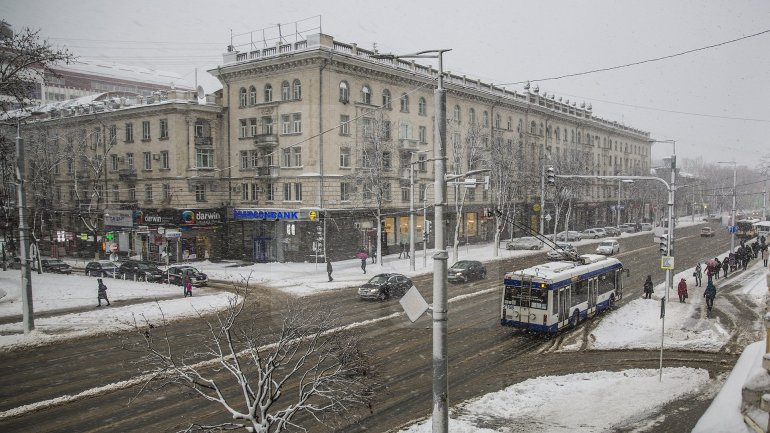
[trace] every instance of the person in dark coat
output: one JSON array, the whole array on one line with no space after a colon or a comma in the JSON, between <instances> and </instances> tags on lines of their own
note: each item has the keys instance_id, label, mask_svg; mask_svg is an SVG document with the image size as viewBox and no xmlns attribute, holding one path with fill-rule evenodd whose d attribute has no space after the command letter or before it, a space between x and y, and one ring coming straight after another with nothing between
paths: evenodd
<instances>
[{"instance_id":1,"label":"person in dark coat","mask_svg":"<svg viewBox=\"0 0 770 433\"><path fill-rule=\"evenodd\" d=\"M329 280L329 282L332 282L333 280L332 276L333 268L330 259L327 258L326 263L326 268Z\"/></svg>"},{"instance_id":2,"label":"person in dark coat","mask_svg":"<svg viewBox=\"0 0 770 433\"><path fill-rule=\"evenodd\" d=\"M704 291L704 296L706 300L708 314L709 317L714 304L714 300L716 296L716 289L712 281L709 281Z\"/></svg>"},{"instance_id":3,"label":"person in dark coat","mask_svg":"<svg viewBox=\"0 0 770 433\"><path fill-rule=\"evenodd\" d=\"M107 302L106 306L110 306L110 302L107 296L107 287L103 282L103 281L100 277L98 280L97 278L98 286L98 294L97 298L98 302L98 307L102 306L101 305L101 300L103 299Z\"/></svg>"},{"instance_id":4,"label":"person in dark coat","mask_svg":"<svg viewBox=\"0 0 770 433\"><path fill-rule=\"evenodd\" d=\"M726 279L728 275L729 261L729 257L725 257L722 263L722 268L724 275L724 276Z\"/></svg>"},{"instance_id":5,"label":"person in dark coat","mask_svg":"<svg viewBox=\"0 0 770 433\"><path fill-rule=\"evenodd\" d=\"M721 263L718 258L714 258L715 263L714 266L713 275L714 273L714 279L719 279L720 272L722 264Z\"/></svg>"},{"instance_id":6,"label":"person in dark coat","mask_svg":"<svg viewBox=\"0 0 770 433\"><path fill-rule=\"evenodd\" d=\"M361 267L363 271L364 274L366 274L367 257L366 256L362 256L361 261Z\"/></svg>"},{"instance_id":7,"label":"person in dark coat","mask_svg":"<svg viewBox=\"0 0 770 433\"><path fill-rule=\"evenodd\" d=\"M644 283L644 294L645 294L644 298L647 299L651 299L651 296L653 292L653 285L651 277L651 275L648 275L647 278Z\"/></svg>"},{"instance_id":8,"label":"person in dark coat","mask_svg":"<svg viewBox=\"0 0 770 433\"><path fill-rule=\"evenodd\" d=\"M696 287L700 287L702 284L702 271L701 264L697 263L695 268L694 271L693 275L695 278L696 283Z\"/></svg>"},{"instance_id":9,"label":"person in dark coat","mask_svg":"<svg viewBox=\"0 0 770 433\"><path fill-rule=\"evenodd\" d=\"M684 303L686 298L688 297L687 288L687 286L685 278L682 278L679 283L677 289L677 291L680 303Z\"/></svg>"}]
</instances>

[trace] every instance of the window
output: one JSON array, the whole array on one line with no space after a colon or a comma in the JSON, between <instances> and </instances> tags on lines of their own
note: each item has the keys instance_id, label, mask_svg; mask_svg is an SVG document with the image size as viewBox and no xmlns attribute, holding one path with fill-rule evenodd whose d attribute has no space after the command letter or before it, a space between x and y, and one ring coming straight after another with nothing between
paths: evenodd
<instances>
[{"instance_id":1,"label":"window","mask_svg":"<svg viewBox=\"0 0 770 433\"><path fill-rule=\"evenodd\" d=\"M160 154L160 159L161 169L170 169L169 151L161 151Z\"/></svg>"},{"instance_id":2,"label":"window","mask_svg":"<svg viewBox=\"0 0 770 433\"><path fill-rule=\"evenodd\" d=\"M293 113L291 114L286 114L281 116L282 128L282 134L298 134L302 132L302 128L301 113Z\"/></svg>"},{"instance_id":3,"label":"window","mask_svg":"<svg viewBox=\"0 0 770 433\"><path fill-rule=\"evenodd\" d=\"M258 195L259 189L257 183L241 183L241 199L244 201L258 201Z\"/></svg>"},{"instance_id":4,"label":"window","mask_svg":"<svg viewBox=\"0 0 770 433\"><path fill-rule=\"evenodd\" d=\"M401 188L401 201L404 202L409 202L410 200L410 196L411 188L405 187L403 188Z\"/></svg>"},{"instance_id":5,"label":"window","mask_svg":"<svg viewBox=\"0 0 770 433\"><path fill-rule=\"evenodd\" d=\"M345 81L341 81L339 87L339 98L340 102L347 104L349 101L349 87L347 82Z\"/></svg>"},{"instance_id":6,"label":"window","mask_svg":"<svg viewBox=\"0 0 770 433\"><path fill-rule=\"evenodd\" d=\"M419 173L420 172L427 172L427 156L423 154L419 154L418 157L418 164L417 164Z\"/></svg>"},{"instance_id":7,"label":"window","mask_svg":"<svg viewBox=\"0 0 770 433\"><path fill-rule=\"evenodd\" d=\"M255 150L250 150L246 151L240 151L240 169L252 169L257 166L258 156L258 152Z\"/></svg>"},{"instance_id":8,"label":"window","mask_svg":"<svg viewBox=\"0 0 770 433\"><path fill-rule=\"evenodd\" d=\"M118 155L114 154L112 154L111 156L110 154L111 162L111 170L113 171L117 171L118 169L119 158Z\"/></svg>"},{"instance_id":9,"label":"window","mask_svg":"<svg viewBox=\"0 0 770 433\"><path fill-rule=\"evenodd\" d=\"M371 91L368 85L364 85L362 88L361 95L361 102L364 104L370 105L371 103Z\"/></svg>"},{"instance_id":10,"label":"window","mask_svg":"<svg viewBox=\"0 0 770 433\"><path fill-rule=\"evenodd\" d=\"M385 201L391 201L391 184L386 182L383 186L382 189L382 199Z\"/></svg>"},{"instance_id":11,"label":"window","mask_svg":"<svg viewBox=\"0 0 770 433\"><path fill-rule=\"evenodd\" d=\"M346 182L344 182L340 184L340 200L343 201L350 201L351 191L351 184Z\"/></svg>"},{"instance_id":12,"label":"window","mask_svg":"<svg viewBox=\"0 0 770 433\"><path fill-rule=\"evenodd\" d=\"M302 151L301 147L297 146L292 148L292 160L293 166L297 167L301 167L303 165L302 162Z\"/></svg>"},{"instance_id":13,"label":"window","mask_svg":"<svg viewBox=\"0 0 770 433\"><path fill-rule=\"evenodd\" d=\"M341 149L340 147L340 167L350 167L350 148L346 147L342 147Z\"/></svg>"},{"instance_id":14,"label":"window","mask_svg":"<svg viewBox=\"0 0 770 433\"><path fill-rule=\"evenodd\" d=\"M147 202L152 202L153 200L153 188L152 184L146 184L144 190L144 201Z\"/></svg>"},{"instance_id":15,"label":"window","mask_svg":"<svg viewBox=\"0 0 770 433\"><path fill-rule=\"evenodd\" d=\"M248 137L248 126L247 119L240 119L239 122L239 138L244 138Z\"/></svg>"},{"instance_id":16,"label":"window","mask_svg":"<svg viewBox=\"0 0 770 433\"><path fill-rule=\"evenodd\" d=\"M249 91L249 105L256 105L257 101L257 94L256 89L254 86L250 86Z\"/></svg>"},{"instance_id":17,"label":"window","mask_svg":"<svg viewBox=\"0 0 770 433\"><path fill-rule=\"evenodd\" d=\"M391 103L391 94L389 90L385 89L382 94L382 107L386 109L390 109L392 108Z\"/></svg>"},{"instance_id":18,"label":"window","mask_svg":"<svg viewBox=\"0 0 770 433\"><path fill-rule=\"evenodd\" d=\"M382 168L385 170L390 170L392 167L392 157L391 152L387 151L383 151L385 152L382 152Z\"/></svg>"},{"instance_id":19,"label":"window","mask_svg":"<svg viewBox=\"0 0 770 433\"><path fill-rule=\"evenodd\" d=\"M489 127L489 116L487 111L483 111L482 116L482 126L485 128Z\"/></svg>"},{"instance_id":20,"label":"window","mask_svg":"<svg viewBox=\"0 0 770 433\"><path fill-rule=\"evenodd\" d=\"M300 100L301 98L301 83L299 79L295 79L293 82L292 88L293 92L293 99L296 100Z\"/></svg>"},{"instance_id":21,"label":"window","mask_svg":"<svg viewBox=\"0 0 770 433\"><path fill-rule=\"evenodd\" d=\"M391 138L391 122L388 120L384 121L383 122L383 129L382 133L384 141L385 140L390 140Z\"/></svg>"},{"instance_id":22,"label":"window","mask_svg":"<svg viewBox=\"0 0 770 433\"><path fill-rule=\"evenodd\" d=\"M142 124L142 141L149 141L151 137L150 136L150 122L148 121L143 121Z\"/></svg>"},{"instance_id":23,"label":"window","mask_svg":"<svg viewBox=\"0 0 770 433\"><path fill-rule=\"evenodd\" d=\"M214 168L214 158L213 149L200 148L196 148L196 168Z\"/></svg>"},{"instance_id":24,"label":"window","mask_svg":"<svg viewBox=\"0 0 770 433\"><path fill-rule=\"evenodd\" d=\"M112 201L115 202L119 202L120 200L119 188L118 185L113 185L112 188Z\"/></svg>"},{"instance_id":25,"label":"window","mask_svg":"<svg viewBox=\"0 0 770 433\"><path fill-rule=\"evenodd\" d=\"M125 126L125 143L129 143L133 142L133 124L131 123L126 123Z\"/></svg>"},{"instance_id":26,"label":"window","mask_svg":"<svg viewBox=\"0 0 770 433\"><path fill-rule=\"evenodd\" d=\"M424 116L428 115L427 114L426 107L426 102L425 98L421 97L418 101L418 114Z\"/></svg>"},{"instance_id":27,"label":"window","mask_svg":"<svg viewBox=\"0 0 770 433\"><path fill-rule=\"evenodd\" d=\"M348 135L350 134L349 129L350 116L348 115L341 115L340 118L340 129L339 131L340 135Z\"/></svg>"},{"instance_id":28,"label":"window","mask_svg":"<svg viewBox=\"0 0 770 433\"><path fill-rule=\"evenodd\" d=\"M131 187L129 188L128 189L127 196L128 201L132 201L130 202L136 201L136 189L135 187Z\"/></svg>"},{"instance_id":29,"label":"window","mask_svg":"<svg viewBox=\"0 0 770 433\"><path fill-rule=\"evenodd\" d=\"M109 137L109 145L113 145L117 143L117 128L114 124L109 127L109 133L108 131Z\"/></svg>"},{"instance_id":30,"label":"window","mask_svg":"<svg viewBox=\"0 0 770 433\"><path fill-rule=\"evenodd\" d=\"M507 130L511 131L512 129L512 123L513 125L512 117L509 116L507 120Z\"/></svg>"},{"instance_id":31,"label":"window","mask_svg":"<svg viewBox=\"0 0 770 433\"><path fill-rule=\"evenodd\" d=\"M247 92L245 88L240 88L239 91L239 106L244 108L247 104Z\"/></svg>"},{"instance_id":32,"label":"window","mask_svg":"<svg viewBox=\"0 0 770 433\"><path fill-rule=\"evenodd\" d=\"M298 183L286 182L284 185L284 201L302 201L302 184Z\"/></svg>"},{"instance_id":33,"label":"window","mask_svg":"<svg viewBox=\"0 0 770 433\"><path fill-rule=\"evenodd\" d=\"M262 118L262 134L269 135L273 135L274 131L273 126L273 121L272 117L266 116Z\"/></svg>"},{"instance_id":34,"label":"window","mask_svg":"<svg viewBox=\"0 0 770 433\"><path fill-rule=\"evenodd\" d=\"M267 197L266 198L267 201L272 201L276 200L276 185L272 183L267 183L266 188L266 193Z\"/></svg>"},{"instance_id":35,"label":"window","mask_svg":"<svg viewBox=\"0 0 770 433\"><path fill-rule=\"evenodd\" d=\"M272 102L273 98L272 88L271 84L266 84L264 87L264 102Z\"/></svg>"},{"instance_id":36,"label":"window","mask_svg":"<svg viewBox=\"0 0 770 433\"><path fill-rule=\"evenodd\" d=\"M152 168L152 156L151 152L143 152L143 169L146 170L151 170Z\"/></svg>"},{"instance_id":37,"label":"window","mask_svg":"<svg viewBox=\"0 0 770 433\"><path fill-rule=\"evenodd\" d=\"M412 130L411 125L407 122L401 121L399 127L400 125L399 132L399 138L402 139L411 139L412 137Z\"/></svg>"},{"instance_id":38,"label":"window","mask_svg":"<svg viewBox=\"0 0 770 433\"><path fill-rule=\"evenodd\" d=\"M409 112L409 98L407 94L402 94L400 101L400 111L403 112Z\"/></svg>"},{"instance_id":39,"label":"window","mask_svg":"<svg viewBox=\"0 0 770 433\"><path fill-rule=\"evenodd\" d=\"M419 142L422 144L427 144L427 127L423 126L419 126Z\"/></svg>"},{"instance_id":40,"label":"window","mask_svg":"<svg viewBox=\"0 0 770 433\"><path fill-rule=\"evenodd\" d=\"M168 120L166 119L160 119L159 122L160 135L159 139L169 139Z\"/></svg>"},{"instance_id":41,"label":"window","mask_svg":"<svg viewBox=\"0 0 770 433\"><path fill-rule=\"evenodd\" d=\"M252 137L256 137L257 133L257 119L255 118L250 118L249 121L249 136Z\"/></svg>"},{"instance_id":42,"label":"window","mask_svg":"<svg viewBox=\"0 0 770 433\"><path fill-rule=\"evenodd\" d=\"M167 201L170 200L170 199L172 195L171 188L170 184L166 183L162 184L162 198Z\"/></svg>"},{"instance_id":43,"label":"window","mask_svg":"<svg viewBox=\"0 0 770 433\"><path fill-rule=\"evenodd\" d=\"M453 109L452 120L457 123L461 122L460 121L460 116L461 114L459 105L455 105Z\"/></svg>"},{"instance_id":44,"label":"window","mask_svg":"<svg viewBox=\"0 0 770 433\"><path fill-rule=\"evenodd\" d=\"M291 167L291 148L284 148L282 152L282 167Z\"/></svg>"},{"instance_id":45,"label":"window","mask_svg":"<svg viewBox=\"0 0 770 433\"><path fill-rule=\"evenodd\" d=\"M129 169L134 169L134 157L133 153L127 153L126 156L126 164Z\"/></svg>"},{"instance_id":46,"label":"window","mask_svg":"<svg viewBox=\"0 0 770 433\"><path fill-rule=\"evenodd\" d=\"M283 81L281 87L281 95L282 101L288 101L290 98L290 86L288 81Z\"/></svg>"},{"instance_id":47,"label":"window","mask_svg":"<svg viewBox=\"0 0 770 433\"><path fill-rule=\"evenodd\" d=\"M535 121L531 121L530 126L530 131L529 129L530 134L536 134L536 132L537 126Z\"/></svg>"},{"instance_id":48,"label":"window","mask_svg":"<svg viewBox=\"0 0 770 433\"><path fill-rule=\"evenodd\" d=\"M469 111L469 122L471 125L475 125L476 123L476 113L474 108L470 108Z\"/></svg>"},{"instance_id":49,"label":"window","mask_svg":"<svg viewBox=\"0 0 770 433\"><path fill-rule=\"evenodd\" d=\"M198 184L196 185L195 186L195 198L197 202L205 202L206 200L206 196L205 185L203 184Z\"/></svg>"},{"instance_id":50,"label":"window","mask_svg":"<svg viewBox=\"0 0 770 433\"><path fill-rule=\"evenodd\" d=\"M362 119L362 136L365 137L371 137L372 135L372 118L365 117L363 118Z\"/></svg>"},{"instance_id":51,"label":"window","mask_svg":"<svg viewBox=\"0 0 770 433\"><path fill-rule=\"evenodd\" d=\"M495 121L494 119L495 124L495 128L500 129L501 127L501 116L498 112L496 115L495 113Z\"/></svg>"}]
</instances>

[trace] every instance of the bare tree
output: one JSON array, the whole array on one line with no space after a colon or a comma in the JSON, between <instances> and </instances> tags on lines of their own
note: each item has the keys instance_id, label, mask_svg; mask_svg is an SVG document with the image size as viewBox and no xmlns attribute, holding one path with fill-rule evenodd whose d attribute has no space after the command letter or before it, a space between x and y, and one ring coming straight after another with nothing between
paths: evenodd
<instances>
[{"instance_id":1,"label":"bare tree","mask_svg":"<svg viewBox=\"0 0 770 433\"><path fill-rule=\"evenodd\" d=\"M298 417L317 422L333 422L334 417L359 407L371 407L377 380L369 354L364 351L356 333L339 323L337 313L329 309L290 301L279 330L257 325L258 309L251 307L245 308L246 300L233 296L227 309L212 319L200 317L208 325L199 345L188 351L177 353L173 350L166 320L156 326L144 319L135 321L134 326L144 340L142 362L154 377L144 388L144 392L153 391L169 385L180 386L202 399L218 404L232 421L193 424L185 431L236 430L262 433L286 431L291 428L304 429L296 423Z\"/></svg>"},{"instance_id":2,"label":"bare tree","mask_svg":"<svg viewBox=\"0 0 770 433\"><path fill-rule=\"evenodd\" d=\"M0 37L0 96L0 110L4 113L15 107L23 108L29 104L39 85L50 75L55 75L51 68L56 63L70 63L75 60L73 54L67 50L53 47L49 42L40 39L39 30L24 29L6 38ZM8 25L3 20L0 25Z\"/></svg>"},{"instance_id":3,"label":"bare tree","mask_svg":"<svg viewBox=\"0 0 770 433\"><path fill-rule=\"evenodd\" d=\"M458 119L450 121L450 139L451 153L449 157L450 167L448 171L455 174L461 174L468 170L477 170L484 161L484 152L489 146L489 134L477 123L469 123L465 133L465 139L462 138ZM456 218L453 239L453 263L459 259L459 238L463 221L463 210L468 193L468 189L461 186L458 181L454 186L454 202Z\"/></svg>"},{"instance_id":4,"label":"bare tree","mask_svg":"<svg viewBox=\"0 0 770 433\"><path fill-rule=\"evenodd\" d=\"M569 221L572 211L572 207L577 196L577 191L588 184L588 181L584 179L573 179L556 179L554 186L554 190L551 196L551 201L554 206L554 234L558 231L559 223L562 215L564 215L564 231L569 230ZM575 174L582 173L585 169L588 157L586 152L575 149L565 148L563 153L552 160L556 174Z\"/></svg>"},{"instance_id":5,"label":"bare tree","mask_svg":"<svg viewBox=\"0 0 770 433\"><path fill-rule=\"evenodd\" d=\"M377 232L377 255L380 265L382 265L382 229L383 207L391 201L391 182L398 179L398 175L394 169L393 162L395 156L395 145L392 139L391 123L381 110L370 110L357 120L358 129L357 138L353 148L356 167L353 173L345 177L346 184L351 188L350 197L359 206L371 211L376 220Z\"/></svg>"},{"instance_id":6,"label":"bare tree","mask_svg":"<svg viewBox=\"0 0 770 433\"><path fill-rule=\"evenodd\" d=\"M506 220L514 218L516 198L517 186L516 182L517 166L523 159L523 152L520 145L515 148L512 139L506 142L502 133L493 133L490 145L489 154L490 184L493 206L496 211L495 215L494 256L498 257L501 234L504 228Z\"/></svg>"}]
</instances>

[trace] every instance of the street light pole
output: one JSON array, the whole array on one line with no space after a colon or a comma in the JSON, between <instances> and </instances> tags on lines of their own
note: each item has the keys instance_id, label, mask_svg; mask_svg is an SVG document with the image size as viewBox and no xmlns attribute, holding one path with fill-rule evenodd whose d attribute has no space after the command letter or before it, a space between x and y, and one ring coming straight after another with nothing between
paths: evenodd
<instances>
[{"instance_id":1,"label":"street light pole","mask_svg":"<svg viewBox=\"0 0 770 433\"><path fill-rule=\"evenodd\" d=\"M34 330L34 323L32 290L31 273L29 251L29 228L27 224L25 188L25 163L24 146L23 141L20 135L20 119L17 124L16 150L17 154L17 194L19 218L19 229L21 261L21 278L23 325L24 334L27 334Z\"/></svg>"},{"instance_id":2,"label":"street light pole","mask_svg":"<svg viewBox=\"0 0 770 433\"><path fill-rule=\"evenodd\" d=\"M734 161L720 161L716 163L723 164L733 164L733 174L732 203L731 218L730 227L731 235L730 252L734 254L735 244L735 238L736 210L736 191L737 169L737 163Z\"/></svg>"},{"instance_id":3,"label":"street light pole","mask_svg":"<svg viewBox=\"0 0 770 433\"><path fill-rule=\"evenodd\" d=\"M544 216L545 194L545 165L541 163L541 192L540 203L539 234L544 237Z\"/></svg>"},{"instance_id":4,"label":"street light pole","mask_svg":"<svg viewBox=\"0 0 770 433\"><path fill-rule=\"evenodd\" d=\"M617 196L616 215L616 227L619 231L620 221L620 216L621 194L621 188L622 180L618 179L618 192Z\"/></svg>"}]
</instances>

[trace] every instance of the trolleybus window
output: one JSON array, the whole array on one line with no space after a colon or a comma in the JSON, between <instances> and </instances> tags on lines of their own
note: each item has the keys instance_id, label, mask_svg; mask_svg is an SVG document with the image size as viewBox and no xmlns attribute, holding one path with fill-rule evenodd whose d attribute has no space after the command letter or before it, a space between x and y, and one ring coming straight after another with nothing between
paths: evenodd
<instances>
[{"instance_id":1,"label":"trolleybus window","mask_svg":"<svg viewBox=\"0 0 770 433\"><path fill-rule=\"evenodd\" d=\"M547 309L547 289L533 288L531 290L517 286L507 285L505 288L505 300L516 306L540 309Z\"/></svg>"}]
</instances>

